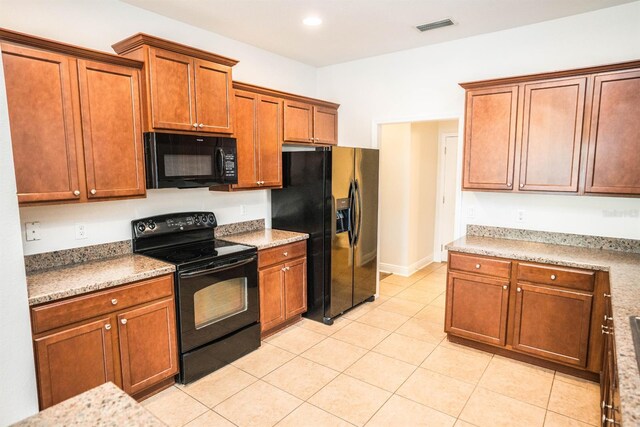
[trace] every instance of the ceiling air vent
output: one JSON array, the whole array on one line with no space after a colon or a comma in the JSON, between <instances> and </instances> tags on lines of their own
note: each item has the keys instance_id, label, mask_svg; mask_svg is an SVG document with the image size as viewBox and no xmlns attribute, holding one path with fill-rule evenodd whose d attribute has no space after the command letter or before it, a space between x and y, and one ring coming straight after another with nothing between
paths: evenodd
<instances>
[{"instance_id":1,"label":"ceiling air vent","mask_svg":"<svg viewBox=\"0 0 640 427\"><path fill-rule=\"evenodd\" d=\"M440 28L448 26L454 25L454 22L450 19L446 19L444 20L436 21L416 26L417 29L421 32L423 32Z\"/></svg>"}]
</instances>

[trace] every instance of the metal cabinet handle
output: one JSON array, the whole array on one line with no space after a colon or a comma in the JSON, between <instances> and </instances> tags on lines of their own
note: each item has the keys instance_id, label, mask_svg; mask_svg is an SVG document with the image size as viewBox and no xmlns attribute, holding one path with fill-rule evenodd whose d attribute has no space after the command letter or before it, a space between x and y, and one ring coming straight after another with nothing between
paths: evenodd
<instances>
[{"instance_id":1,"label":"metal cabinet handle","mask_svg":"<svg viewBox=\"0 0 640 427\"><path fill-rule=\"evenodd\" d=\"M520 188L524 188L524 184L522 182L519 186Z\"/></svg>"},{"instance_id":2,"label":"metal cabinet handle","mask_svg":"<svg viewBox=\"0 0 640 427\"><path fill-rule=\"evenodd\" d=\"M507 185L508 187L512 187L512 183L510 182L508 182Z\"/></svg>"},{"instance_id":3,"label":"metal cabinet handle","mask_svg":"<svg viewBox=\"0 0 640 427\"><path fill-rule=\"evenodd\" d=\"M602 335L603 334L614 335L613 327L610 327L602 325L601 328Z\"/></svg>"},{"instance_id":4,"label":"metal cabinet handle","mask_svg":"<svg viewBox=\"0 0 640 427\"><path fill-rule=\"evenodd\" d=\"M479 263L475 265L476 270L477 269L480 269L481 267L481 263L480 265Z\"/></svg>"},{"instance_id":5,"label":"metal cabinet handle","mask_svg":"<svg viewBox=\"0 0 640 427\"><path fill-rule=\"evenodd\" d=\"M610 321L614 320L613 319L613 317L609 316L608 317L605 313L604 318L604 320L605 322Z\"/></svg>"},{"instance_id":6,"label":"metal cabinet handle","mask_svg":"<svg viewBox=\"0 0 640 427\"><path fill-rule=\"evenodd\" d=\"M106 330L110 330L111 329L111 325L110 324L106 324L105 327Z\"/></svg>"},{"instance_id":7,"label":"metal cabinet handle","mask_svg":"<svg viewBox=\"0 0 640 427\"><path fill-rule=\"evenodd\" d=\"M118 301L118 300L114 298L114 299L111 300L112 305L117 305Z\"/></svg>"},{"instance_id":8,"label":"metal cabinet handle","mask_svg":"<svg viewBox=\"0 0 640 427\"><path fill-rule=\"evenodd\" d=\"M607 408L608 409L613 409L613 405L607 405L604 400L601 403L601 408L603 409Z\"/></svg>"},{"instance_id":9,"label":"metal cabinet handle","mask_svg":"<svg viewBox=\"0 0 640 427\"><path fill-rule=\"evenodd\" d=\"M80 194L81 194L79 190L74 190L76 191L73 191L74 196L80 196Z\"/></svg>"},{"instance_id":10,"label":"metal cabinet handle","mask_svg":"<svg viewBox=\"0 0 640 427\"><path fill-rule=\"evenodd\" d=\"M606 414L603 414L602 417L602 424L605 425L609 424L616 425L620 425L620 423L616 422L614 419L606 417Z\"/></svg>"},{"instance_id":11,"label":"metal cabinet handle","mask_svg":"<svg viewBox=\"0 0 640 427\"><path fill-rule=\"evenodd\" d=\"M93 196L94 195L97 193L97 190L95 189L91 189L90 192Z\"/></svg>"},{"instance_id":12,"label":"metal cabinet handle","mask_svg":"<svg viewBox=\"0 0 640 427\"><path fill-rule=\"evenodd\" d=\"M286 256L284 257L288 256L288 252L286 250L284 253L283 251L283 256Z\"/></svg>"},{"instance_id":13,"label":"metal cabinet handle","mask_svg":"<svg viewBox=\"0 0 640 427\"><path fill-rule=\"evenodd\" d=\"M519 286L517 289L518 294L519 293L523 291L522 290Z\"/></svg>"},{"instance_id":14,"label":"metal cabinet handle","mask_svg":"<svg viewBox=\"0 0 640 427\"><path fill-rule=\"evenodd\" d=\"M283 267L282 270L283 271L289 271L290 269L290 267L286 266L287 267Z\"/></svg>"},{"instance_id":15,"label":"metal cabinet handle","mask_svg":"<svg viewBox=\"0 0 640 427\"><path fill-rule=\"evenodd\" d=\"M193 123L192 127L193 126L195 128L199 127L198 126L198 124L197 123Z\"/></svg>"},{"instance_id":16,"label":"metal cabinet handle","mask_svg":"<svg viewBox=\"0 0 640 427\"><path fill-rule=\"evenodd\" d=\"M507 290L508 288L508 286L507 285L503 285L502 289L503 287L503 290Z\"/></svg>"},{"instance_id":17,"label":"metal cabinet handle","mask_svg":"<svg viewBox=\"0 0 640 427\"><path fill-rule=\"evenodd\" d=\"M199 128L203 128L204 126L203 122L202 124L201 122L198 126Z\"/></svg>"},{"instance_id":18,"label":"metal cabinet handle","mask_svg":"<svg viewBox=\"0 0 640 427\"><path fill-rule=\"evenodd\" d=\"M611 298L611 294L604 293L603 296L606 298Z\"/></svg>"},{"instance_id":19,"label":"metal cabinet handle","mask_svg":"<svg viewBox=\"0 0 640 427\"><path fill-rule=\"evenodd\" d=\"M122 320L121 318L121 324L126 325L127 323L127 319L123 318Z\"/></svg>"},{"instance_id":20,"label":"metal cabinet handle","mask_svg":"<svg viewBox=\"0 0 640 427\"><path fill-rule=\"evenodd\" d=\"M553 274L550 276L551 280L556 280L557 276L554 274Z\"/></svg>"}]
</instances>

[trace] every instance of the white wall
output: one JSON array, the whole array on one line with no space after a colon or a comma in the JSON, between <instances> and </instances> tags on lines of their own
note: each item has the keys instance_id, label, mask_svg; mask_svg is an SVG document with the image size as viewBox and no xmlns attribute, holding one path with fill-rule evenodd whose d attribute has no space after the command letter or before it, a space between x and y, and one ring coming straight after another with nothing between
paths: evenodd
<instances>
[{"instance_id":1,"label":"white wall","mask_svg":"<svg viewBox=\"0 0 640 427\"><path fill-rule=\"evenodd\" d=\"M2 383L0 387L0 425L8 425L37 412L38 408L35 380L35 374L29 313L25 280L24 262L21 249L19 226L20 221L16 196L16 189L8 123L8 117L2 61L0 56L0 183L0 264L2 275L0 283L0 342L3 348L0 352L0 376Z\"/></svg>"},{"instance_id":2,"label":"white wall","mask_svg":"<svg viewBox=\"0 0 640 427\"><path fill-rule=\"evenodd\" d=\"M464 92L457 83L477 80L627 61L640 58L640 1L616 7L528 26L322 68L318 72L318 97L340 100L340 144L366 147L377 145L377 123L384 123L459 118L461 136L464 116ZM457 235L463 234L466 223L483 223L498 226L515 226L533 229L640 239L640 199L597 197L550 196L466 192L458 195ZM521 207L527 210L525 222L514 224L514 212ZM467 218L468 208L474 208L475 217ZM605 210L627 216L609 216ZM464 138L460 138L460 153Z\"/></svg>"},{"instance_id":3,"label":"white wall","mask_svg":"<svg viewBox=\"0 0 640 427\"><path fill-rule=\"evenodd\" d=\"M0 16L0 26L6 28L81 46L111 52L112 44L138 32L144 32L238 59L239 63L233 70L233 79L309 96L316 96L316 68L262 50L170 19L115 0L88 1L84 0L2 0L2 12ZM24 254L31 254L131 238L130 221L135 218L162 213L195 209L215 211L220 224L253 219L265 218L270 226L270 191L265 190L227 194L200 189L185 190L149 190L147 199L135 199L123 201L90 203L81 205L63 205L20 208L20 223L36 221L41 223L42 241L24 242ZM75 223L86 223L88 236L87 240L75 240ZM246 213L240 214L243 207Z\"/></svg>"}]
</instances>

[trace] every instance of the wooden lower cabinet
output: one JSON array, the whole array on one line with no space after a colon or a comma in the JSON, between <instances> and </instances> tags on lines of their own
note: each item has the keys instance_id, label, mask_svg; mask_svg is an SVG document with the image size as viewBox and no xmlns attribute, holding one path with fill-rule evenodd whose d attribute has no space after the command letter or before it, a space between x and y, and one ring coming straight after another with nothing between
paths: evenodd
<instances>
[{"instance_id":1,"label":"wooden lower cabinet","mask_svg":"<svg viewBox=\"0 0 640 427\"><path fill-rule=\"evenodd\" d=\"M173 299L166 299L145 306L124 312L117 316L118 331L122 377L122 389L129 394L135 394L175 374L178 370L177 350L176 346L175 309Z\"/></svg>"},{"instance_id":2,"label":"wooden lower cabinet","mask_svg":"<svg viewBox=\"0 0 640 427\"><path fill-rule=\"evenodd\" d=\"M158 299L154 292L148 292L155 282L159 287L172 280L172 276L161 277L98 292L89 297L85 295L32 308L34 336L34 345L40 409L46 408L109 381L114 383L133 396L143 396L145 392L172 378L178 371L175 308L172 287L169 297ZM48 306L55 306L56 312L66 305L70 306L68 322L62 322L56 317L43 318ZM95 310L103 299L108 299L110 307L97 314ZM83 304L93 318L88 318L78 311L78 301ZM136 301L133 305L127 305L127 301ZM121 298L113 298L116 291Z\"/></svg>"},{"instance_id":3,"label":"wooden lower cabinet","mask_svg":"<svg viewBox=\"0 0 640 427\"><path fill-rule=\"evenodd\" d=\"M586 367L593 298L591 294L530 284L518 284L516 292L514 319L513 348L522 352L582 368Z\"/></svg>"},{"instance_id":4,"label":"wooden lower cabinet","mask_svg":"<svg viewBox=\"0 0 640 427\"><path fill-rule=\"evenodd\" d=\"M600 372L602 361L602 336L600 329L601 319L605 313L602 295L606 295L606 277L600 273L587 270L451 252L449 256L445 317L445 331L451 336L500 348L499 352L531 360L538 359L553 368L594 373ZM506 271L510 272L508 277L496 277ZM491 267L502 262L500 271Z\"/></svg>"},{"instance_id":5,"label":"wooden lower cabinet","mask_svg":"<svg viewBox=\"0 0 640 427\"><path fill-rule=\"evenodd\" d=\"M112 344L113 327L111 318L105 317L82 325L69 328L34 340L37 371L40 409L46 408L109 381L115 382L113 349Z\"/></svg>"},{"instance_id":6,"label":"wooden lower cabinet","mask_svg":"<svg viewBox=\"0 0 640 427\"><path fill-rule=\"evenodd\" d=\"M478 277L457 273L450 273L448 278L446 300L445 331L463 337L491 344L504 345L506 341L506 327L509 291L509 280Z\"/></svg>"},{"instance_id":7,"label":"wooden lower cabinet","mask_svg":"<svg viewBox=\"0 0 640 427\"><path fill-rule=\"evenodd\" d=\"M307 267L305 241L259 251L259 272L260 306L260 318L262 335L266 336L276 331L282 327L292 322L307 310Z\"/></svg>"}]
</instances>

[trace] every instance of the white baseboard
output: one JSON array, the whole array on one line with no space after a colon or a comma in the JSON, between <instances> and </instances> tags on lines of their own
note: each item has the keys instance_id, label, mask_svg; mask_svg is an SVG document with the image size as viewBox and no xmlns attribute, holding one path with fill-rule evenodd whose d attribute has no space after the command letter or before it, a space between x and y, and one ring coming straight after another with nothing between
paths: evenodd
<instances>
[{"instance_id":1,"label":"white baseboard","mask_svg":"<svg viewBox=\"0 0 640 427\"><path fill-rule=\"evenodd\" d=\"M379 268L381 272L391 273L406 277L410 276L417 271L433 262L433 254L429 254L428 256L423 258L408 266L404 266L392 264L384 263L380 263Z\"/></svg>"}]
</instances>

